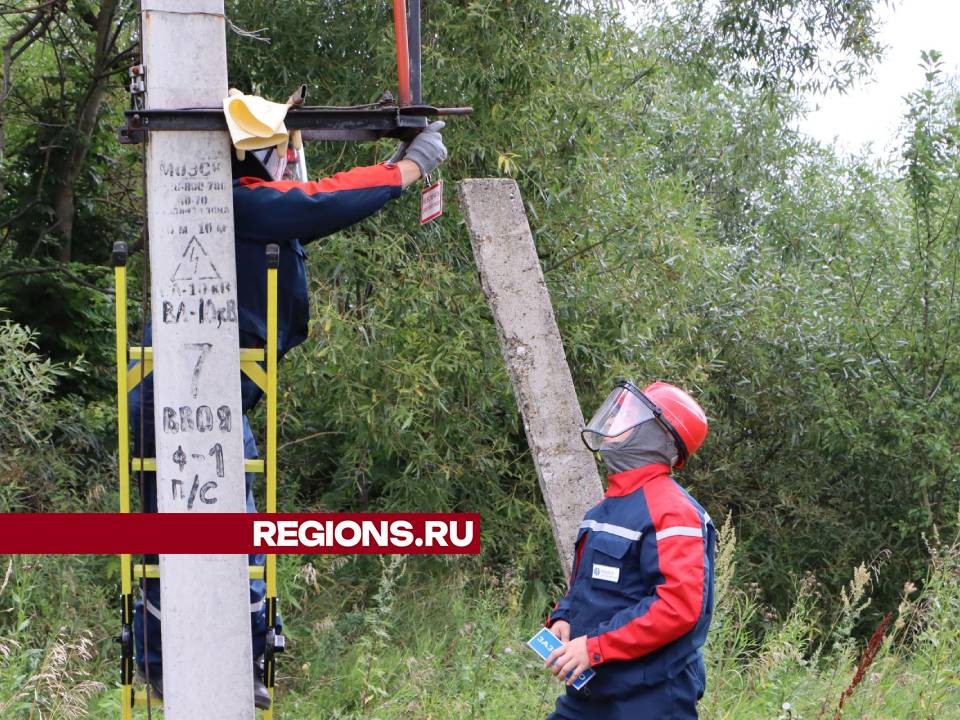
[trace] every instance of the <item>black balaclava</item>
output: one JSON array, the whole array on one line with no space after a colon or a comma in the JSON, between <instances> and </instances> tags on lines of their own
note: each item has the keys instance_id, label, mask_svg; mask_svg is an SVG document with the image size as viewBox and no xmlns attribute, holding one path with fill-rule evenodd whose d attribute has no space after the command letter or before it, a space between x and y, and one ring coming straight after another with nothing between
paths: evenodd
<instances>
[{"instance_id":1,"label":"black balaclava","mask_svg":"<svg viewBox=\"0 0 960 720\"><path fill-rule=\"evenodd\" d=\"M665 464L671 467L677 462L678 454L675 442L669 432L656 419L651 419L636 427L627 439L617 443L607 442L602 445L599 452L610 473L618 473L652 464Z\"/></svg>"}]
</instances>

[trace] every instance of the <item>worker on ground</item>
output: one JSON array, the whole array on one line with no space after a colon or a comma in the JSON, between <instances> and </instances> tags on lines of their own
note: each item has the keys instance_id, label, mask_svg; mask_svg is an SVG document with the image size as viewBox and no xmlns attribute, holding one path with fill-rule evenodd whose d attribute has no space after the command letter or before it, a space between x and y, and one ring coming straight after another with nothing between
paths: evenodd
<instances>
[{"instance_id":1,"label":"worker on ground","mask_svg":"<svg viewBox=\"0 0 960 720\"><path fill-rule=\"evenodd\" d=\"M547 624L564 644L545 660L548 667L567 687L549 720L695 720L697 703L705 690L705 668L701 650L712 618L715 529L710 517L696 501L669 476L672 468L681 468L707 437L707 419L699 404L685 392L665 382L655 382L641 391L629 382L619 382L581 434L588 449L599 453L608 470L608 488L600 503L587 512L579 528L570 588L554 609ZM589 667L597 674L578 691L570 684Z\"/></svg>"},{"instance_id":2,"label":"worker on ground","mask_svg":"<svg viewBox=\"0 0 960 720\"><path fill-rule=\"evenodd\" d=\"M309 314L304 245L345 228L377 212L406 188L439 166L448 156L440 131L445 123L432 122L408 144L403 144L389 161L374 166L358 167L315 182L307 181L303 152L288 145L285 152L277 148L246 152L242 160L233 158L233 192L240 347L264 347L266 342L266 245L273 243L280 245L278 276L278 356L282 356L307 339ZM146 606L138 599L133 612L137 670L146 677L153 691L162 697L162 649L160 627L160 592L158 580L146 580L145 587ZM259 708L269 708L271 698L262 680L262 660L267 632L264 580L252 580L250 587L255 705ZM135 457L153 457L155 453L152 375L129 394ZM257 458L258 451L245 413L256 405L263 392L244 375L241 382L245 458ZM143 503L146 512L157 512L155 473L146 473ZM246 511L256 512L252 491L253 473L246 474ZM251 556L251 563L264 565L264 555ZM150 326L145 329L144 345L151 344ZM141 452L141 409L143 446Z\"/></svg>"}]
</instances>

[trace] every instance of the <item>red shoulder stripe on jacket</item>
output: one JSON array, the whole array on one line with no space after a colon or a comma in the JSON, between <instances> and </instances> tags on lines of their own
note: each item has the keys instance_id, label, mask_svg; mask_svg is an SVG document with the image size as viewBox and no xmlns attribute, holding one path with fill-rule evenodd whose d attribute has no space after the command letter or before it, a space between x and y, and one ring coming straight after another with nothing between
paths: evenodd
<instances>
[{"instance_id":1,"label":"red shoulder stripe on jacket","mask_svg":"<svg viewBox=\"0 0 960 720\"><path fill-rule=\"evenodd\" d=\"M253 177L238 178L240 185L253 189L260 188L268 188L284 193L296 189L310 195L387 186L402 186L401 174L398 166L382 163L377 165L357 167L316 181L303 182L290 180L276 181L268 181Z\"/></svg>"}]
</instances>

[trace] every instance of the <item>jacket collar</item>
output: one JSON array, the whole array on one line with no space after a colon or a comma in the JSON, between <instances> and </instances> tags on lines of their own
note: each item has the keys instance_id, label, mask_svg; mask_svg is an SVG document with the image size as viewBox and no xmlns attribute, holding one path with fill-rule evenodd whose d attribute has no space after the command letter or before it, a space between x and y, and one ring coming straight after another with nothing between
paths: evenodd
<instances>
[{"instance_id":1,"label":"jacket collar","mask_svg":"<svg viewBox=\"0 0 960 720\"><path fill-rule=\"evenodd\" d=\"M619 497L627 495L638 489L656 477L669 475L670 467L665 464L650 464L645 466L609 475L608 480L608 487L604 497Z\"/></svg>"}]
</instances>

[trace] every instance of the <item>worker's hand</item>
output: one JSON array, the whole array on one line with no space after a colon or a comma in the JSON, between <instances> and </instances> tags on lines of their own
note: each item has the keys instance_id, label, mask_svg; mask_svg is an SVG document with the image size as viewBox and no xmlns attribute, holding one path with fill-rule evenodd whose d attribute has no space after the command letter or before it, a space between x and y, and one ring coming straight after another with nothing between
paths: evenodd
<instances>
[{"instance_id":1,"label":"worker's hand","mask_svg":"<svg viewBox=\"0 0 960 720\"><path fill-rule=\"evenodd\" d=\"M402 159L414 162L420 170L422 177L426 177L428 173L435 169L446 159L448 154L440 132L446 126L443 121L433 121L411 140Z\"/></svg>"},{"instance_id":2,"label":"worker's hand","mask_svg":"<svg viewBox=\"0 0 960 720\"><path fill-rule=\"evenodd\" d=\"M546 665L561 682L565 681L567 685L571 685L579 675L590 667L589 659L586 644L588 636L584 635L568 642L562 647L552 652L545 661Z\"/></svg>"},{"instance_id":3,"label":"worker's hand","mask_svg":"<svg viewBox=\"0 0 960 720\"><path fill-rule=\"evenodd\" d=\"M568 642L570 638L570 624L566 621L562 620L558 620L551 624L549 629L563 642Z\"/></svg>"}]
</instances>

